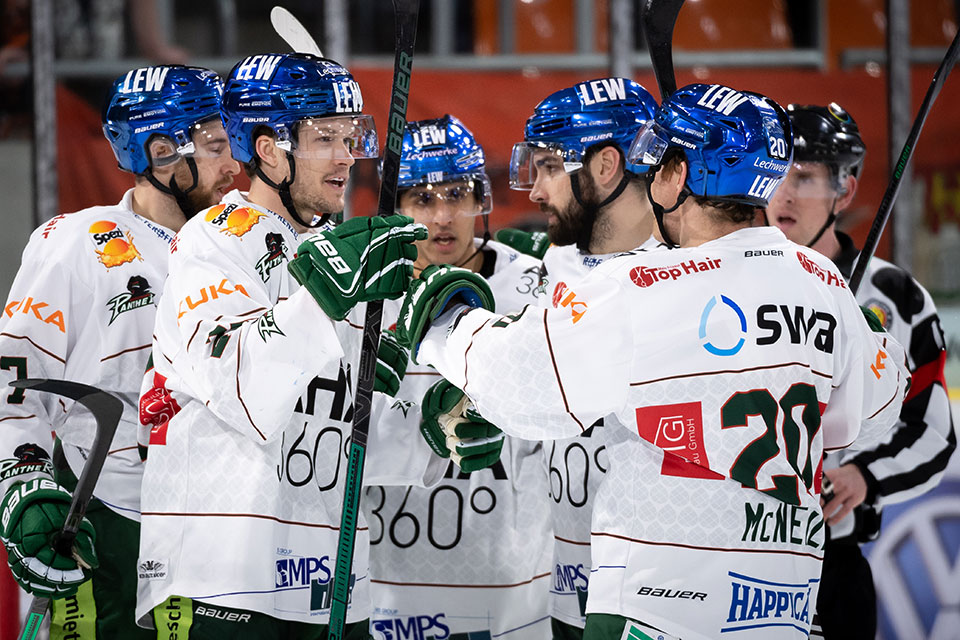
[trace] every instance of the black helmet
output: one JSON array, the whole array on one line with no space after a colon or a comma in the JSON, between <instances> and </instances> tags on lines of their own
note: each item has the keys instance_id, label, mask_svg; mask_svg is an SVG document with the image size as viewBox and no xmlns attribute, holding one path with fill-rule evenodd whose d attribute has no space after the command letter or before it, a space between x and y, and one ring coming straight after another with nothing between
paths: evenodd
<instances>
[{"instance_id":1,"label":"black helmet","mask_svg":"<svg viewBox=\"0 0 960 640\"><path fill-rule=\"evenodd\" d=\"M801 162L820 162L829 166L837 187L841 186L849 175L859 178L866 150L857 125L849 113L836 103L830 103L827 107L791 104L787 109L793 129L794 139L794 160Z\"/></svg>"}]
</instances>

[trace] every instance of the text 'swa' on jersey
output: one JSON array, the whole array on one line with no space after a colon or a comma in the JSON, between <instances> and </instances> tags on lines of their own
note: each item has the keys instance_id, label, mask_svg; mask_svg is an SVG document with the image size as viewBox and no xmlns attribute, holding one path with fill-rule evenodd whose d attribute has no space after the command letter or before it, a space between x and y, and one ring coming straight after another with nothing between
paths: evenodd
<instances>
[{"instance_id":1,"label":"text 'swa' on jersey","mask_svg":"<svg viewBox=\"0 0 960 640\"><path fill-rule=\"evenodd\" d=\"M7 382L23 377L65 379L91 385L118 396L123 402L123 413L94 495L123 516L139 519L141 463L136 451L137 407L140 380L149 355L157 299L166 275L169 245L174 233L132 212L132 189L117 205L92 207L78 212L57 216L33 232L23 254L22 262L0 319L0 385L3 389L0 413L0 458L11 457L17 445L34 441L52 454L51 430L62 440L65 454L74 474L79 476L96 431L95 419L85 408L59 396L36 391L10 390Z\"/></svg>"},{"instance_id":2,"label":"text 'swa' on jersey","mask_svg":"<svg viewBox=\"0 0 960 640\"><path fill-rule=\"evenodd\" d=\"M482 414L512 435L530 438L559 438L579 434L600 417L617 422L640 437L608 449L609 467L594 504L591 546L593 565L587 611L631 617L683 638L714 638L734 630L742 638L801 638L807 634L819 577L824 531L818 502L823 449L875 444L895 421L907 382L902 349L889 335L872 333L834 264L817 253L791 243L775 228L746 228L694 248L631 254L608 260L567 292L567 306L504 318L484 310L457 310L428 332L419 356L467 392Z\"/></svg>"},{"instance_id":3,"label":"text 'swa' on jersey","mask_svg":"<svg viewBox=\"0 0 960 640\"><path fill-rule=\"evenodd\" d=\"M235 190L213 207L191 219L178 234L170 256L170 272L159 303L153 351L154 370L148 371L142 401L142 420L151 425L143 491L143 513L139 565L138 620L172 595L291 620L326 624L329 618L330 584L335 561L353 407L353 392L362 332L362 305L343 322L332 322L286 270L301 239L289 223L274 213L254 206ZM444 468L420 438L412 421L405 442L385 444L372 428L364 478L385 483L397 477L411 484L441 475ZM362 516L358 525L348 622L369 617L368 530ZM372 424L388 408L375 393Z\"/></svg>"},{"instance_id":4,"label":"text 'swa' on jersey","mask_svg":"<svg viewBox=\"0 0 960 640\"><path fill-rule=\"evenodd\" d=\"M499 461L490 468L465 474L449 460L443 481L429 489L414 487L369 487L361 500L370 528L373 613L370 626L375 639L403 640L473 633L493 637L533 639L551 637L547 606L551 538L546 483L540 444L507 436ZM492 240L486 244L483 273L492 289L498 311L508 313L536 303L539 262ZM441 378L432 367L410 363L396 400L419 415L418 405L427 389ZM391 326L399 315L400 301L386 301L383 325ZM387 424L389 420L378 426L393 429L410 428L404 423Z\"/></svg>"},{"instance_id":5,"label":"text 'swa' on jersey","mask_svg":"<svg viewBox=\"0 0 960 640\"><path fill-rule=\"evenodd\" d=\"M631 438L626 430L610 427L601 418L579 436L548 441L543 444L549 481L554 539L553 568L550 589L550 615L567 624L583 629L590 571L590 541L592 506L602 479L609 465L607 448ZM562 308L569 288L575 286L595 268L616 254L596 255L581 252L575 245L550 247L544 256L541 272L541 292L537 302L541 308ZM664 246L652 237L636 250L647 251Z\"/></svg>"},{"instance_id":6,"label":"text 'swa' on jersey","mask_svg":"<svg viewBox=\"0 0 960 640\"><path fill-rule=\"evenodd\" d=\"M922 495L938 484L956 447L956 438L944 373L947 354L944 336L932 297L908 272L886 261L873 257L868 264L857 297L858 302L875 313L888 333L904 347L912 379L897 424L876 446L860 451L841 452L826 456L825 468L833 468L846 463L855 463L867 481L868 493L862 509L857 509L831 528L831 539L837 539L857 532L861 536L876 535L872 527L879 525L879 518L871 517L866 511L880 511L886 506ZM835 261L846 277L852 270L858 253L848 235L838 234L842 253Z\"/></svg>"}]
</instances>

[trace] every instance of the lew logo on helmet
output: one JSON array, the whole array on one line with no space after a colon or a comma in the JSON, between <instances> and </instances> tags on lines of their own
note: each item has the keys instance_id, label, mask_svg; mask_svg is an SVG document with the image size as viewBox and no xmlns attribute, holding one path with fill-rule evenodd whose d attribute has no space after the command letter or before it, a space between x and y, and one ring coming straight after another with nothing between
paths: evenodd
<instances>
[{"instance_id":1,"label":"lew logo on helmet","mask_svg":"<svg viewBox=\"0 0 960 640\"><path fill-rule=\"evenodd\" d=\"M783 178L773 178L761 175L756 175L751 186L746 195L758 198L764 201L769 201L775 191Z\"/></svg>"},{"instance_id":2,"label":"lew logo on helmet","mask_svg":"<svg viewBox=\"0 0 960 640\"><path fill-rule=\"evenodd\" d=\"M350 80L336 83L333 83L336 105L335 109L337 113L356 113L362 111L363 107L363 100L359 84L355 80Z\"/></svg>"},{"instance_id":3,"label":"lew logo on helmet","mask_svg":"<svg viewBox=\"0 0 960 640\"><path fill-rule=\"evenodd\" d=\"M710 87L697 102L698 105L718 112L724 115L729 115L738 107L742 104L748 101L748 97L728 87L720 85L711 85Z\"/></svg>"},{"instance_id":4,"label":"lew logo on helmet","mask_svg":"<svg viewBox=\"0 0 960 640\"><path fill-rule=\"evenodd\" d=\"M266 80L271 77L282 56L276 55L256 55L246 58L239 66L236 75L236 80Z\"/></svg>"},{"instance_id":5,"label":"lew logo on helmet","mask_svg":"<svg viewBox=\"0 0 960 640\"><path fill-rule=\"evenodd\" d=\"M411 131L411 133L415 147L421 147L446 144L446 128L431 124L422 127L418 130Z\"/></svg>"},{"instance_id":6,"label":"lew logo on helmet","mask_svg":"<svg viewBox=\"0 0 960 640\"><path fill-rule=\"evenodd\" d=\"M129 71L124 77L124 79L117 91L124 94L131 93L158 91L162 89L164 81L170 68L162 65L161 67L145 67Z\"/></svg>"},{"instance_id":7,"label":"lew logo on helmet","mask_svg":"<svg viewBox=\"0 0 960 640\"><path fill-rule=\"evenodd\" d=\"M580 96L581 102L585 106L606 102L613 100L624 100L626 97L626 91L623 78L604 78L577 85L576 89Z\"/></svg>"}]
</instances>

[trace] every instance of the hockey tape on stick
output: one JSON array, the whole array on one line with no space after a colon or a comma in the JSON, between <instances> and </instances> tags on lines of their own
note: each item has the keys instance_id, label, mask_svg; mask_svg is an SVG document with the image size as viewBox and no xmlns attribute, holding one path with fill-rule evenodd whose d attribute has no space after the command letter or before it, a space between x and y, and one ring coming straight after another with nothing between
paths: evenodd
<instances>
[{"instance_id":1,"label":"hockey tape on stick","mask_svg":"<svg viewBox=\"0 0 960 640\"><path fill-rule=\"evenodd\" d=\"M960 31L955 36L935 74L903 147L894 169L892 178L884 195L873 223L867 236L848 284L851 291L856 294L865 272L868 263L875 251L898 194L906 167L913 155L917 141L934 102L958 58L960 51Z\"/></svg>"},{"instance_id":2,"label":"hockey tape on stick","mask_svg":"<svg viewBox=\"0 0 960 640\"><path fill-rule=\"evenodd\" d=\"M69 381L45 379L22 379L9 383L14 387L48 392L70 398L87 408L96 420L96 435L72 496L72 501L62 527L54 543L57 553L71 557L73 543L83 519L118 425L123 409L122 402L114 396L91 386ZM50 603L50 598L34 597L20 636L20 640L35 640Z\"/></svg>"},{"instance_id":3,"label":"hockey tape on stick","mask_svg":"<svg viewBox=\"0 0 960 640\"><path fill-rule=\"evenodd\" d=\"M346 621L349 592L364 462L368 434L383 307L382 300L367 303L357 381L357 390L354 401L354 411L335 570L333 582L329 632L329 640L342 640ZM419 6L419 0L393 0L395 20L395 60L390 110L387 120L387 136L382 169L377 215L384 217L393 214L395 210L403 135L406 119Z\"/></svg>"},{"instance_id":4,"label":"hockey tape on stick","mask_svg":"<svg viewBox=\"0 0 960 640\"><path fill-rule=\"evenodd\" d=\"M307 53L323 57L322 51L314 39L300 21L286 9L280 6L274 6L270 13L271 23L275 31L288 45L295 53Z\"/></svg>"},{"instance_id":5,"label":"hockey tape on stick","mask_svg":"<svg viewBox=\"0 0 960 640\"><path fill-rule=\"evenodd\" d=\"M672 40L675 23L684 0L644 0L641 6L641 23L661 97L661 102L674 93L677 89L672 54Z\"/></svg>"}]
</instances>

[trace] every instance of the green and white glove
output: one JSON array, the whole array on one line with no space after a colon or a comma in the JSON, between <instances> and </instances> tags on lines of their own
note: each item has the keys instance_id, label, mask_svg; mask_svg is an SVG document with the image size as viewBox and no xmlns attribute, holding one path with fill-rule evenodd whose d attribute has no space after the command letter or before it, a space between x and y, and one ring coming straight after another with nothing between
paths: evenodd
<instances>
[{"instance_id":1,"label":"green and white glove","mask_svg":"<svg viewBox=\"0 0 960 640\"><path fill-rule=\"evenodd\" d=\"M306 288L326 314L334 320L343 320L358 302L397 298L403 295L413 275L413 264L417 256L417 250L413 242L427 238L426 226L413 223L413 219L406 216L392 215L385 217L359 217L350 219L331 230L316 234L299 245L297 257L288 264L288 269L297 281Z\"/></svg>"},{"instance_id":2,"label":"green and white glove","mask_svg":"<svg viewBox=\"0 0 960 640\"><path fill-rule=\"evenodd\" d=\"M8 554L8 564L19 585L33 595L49 598L63 598L75 594L81 584L90 578L92 569L98 566L95 544L96 535L92 524L84 517L73 544L71 557L62 555L53 547L64 524L72 499L71 493L48 477L38 477L24 482L17 482L7 492L0 503L0 536Z\"/></svg>"},{"instance_id":3,"label":"green and white glove","mask_svg":"<svg viewBox=\"0 0 960 640\"><path fill-rule=\"evenodd\" d=\"M399 344L393 331L384 330L381 335L377 356L377 362L375 374L374 390L393 397L397 394L401 382L405 375L409 359L409 350Z\"/></svg>"},{"instance_id":4,"label":"green and white glove","mask_svg":"<svg viewBox=\"0 0 960 640\"><path fill-rule=\"evenodd\" d=\"M510 247L515 250L540 260L542 260L550 244L547 232L527 232L516 229L509 228L505 228L496 232L495 239L499 242Z\"/></svg>"},{"instance_id":5,"label":"green and white glove","mask_svg":"<svg viewBox=\"0 0 960 640\"><path fill-rule=\"evenodd\" d=\"M445 458L450 457L465 473L489 467L499 460L504 438L503 432L476 412L466 395L458 388L442 378L427 390L422 401L420 431L427 443L438 456Z\"/></svg>"},{"instance_id":6,"label":"green and white glove","mask_svg":"<svg viewBox=\"0 0 960 640\"><path fill-rule=\"evenodd\" d=\"M490 310L494 310L494 299L491 289L483 277L469 270L448 265L431 265L424 269L418 279L412 281L403 302L396 326L397 341L411 350L412 359L416 363L416 358L420 343L432 323L450 306L458 304L465 304L475 308L481 307Z\"/></svg>"}]
</instances>

